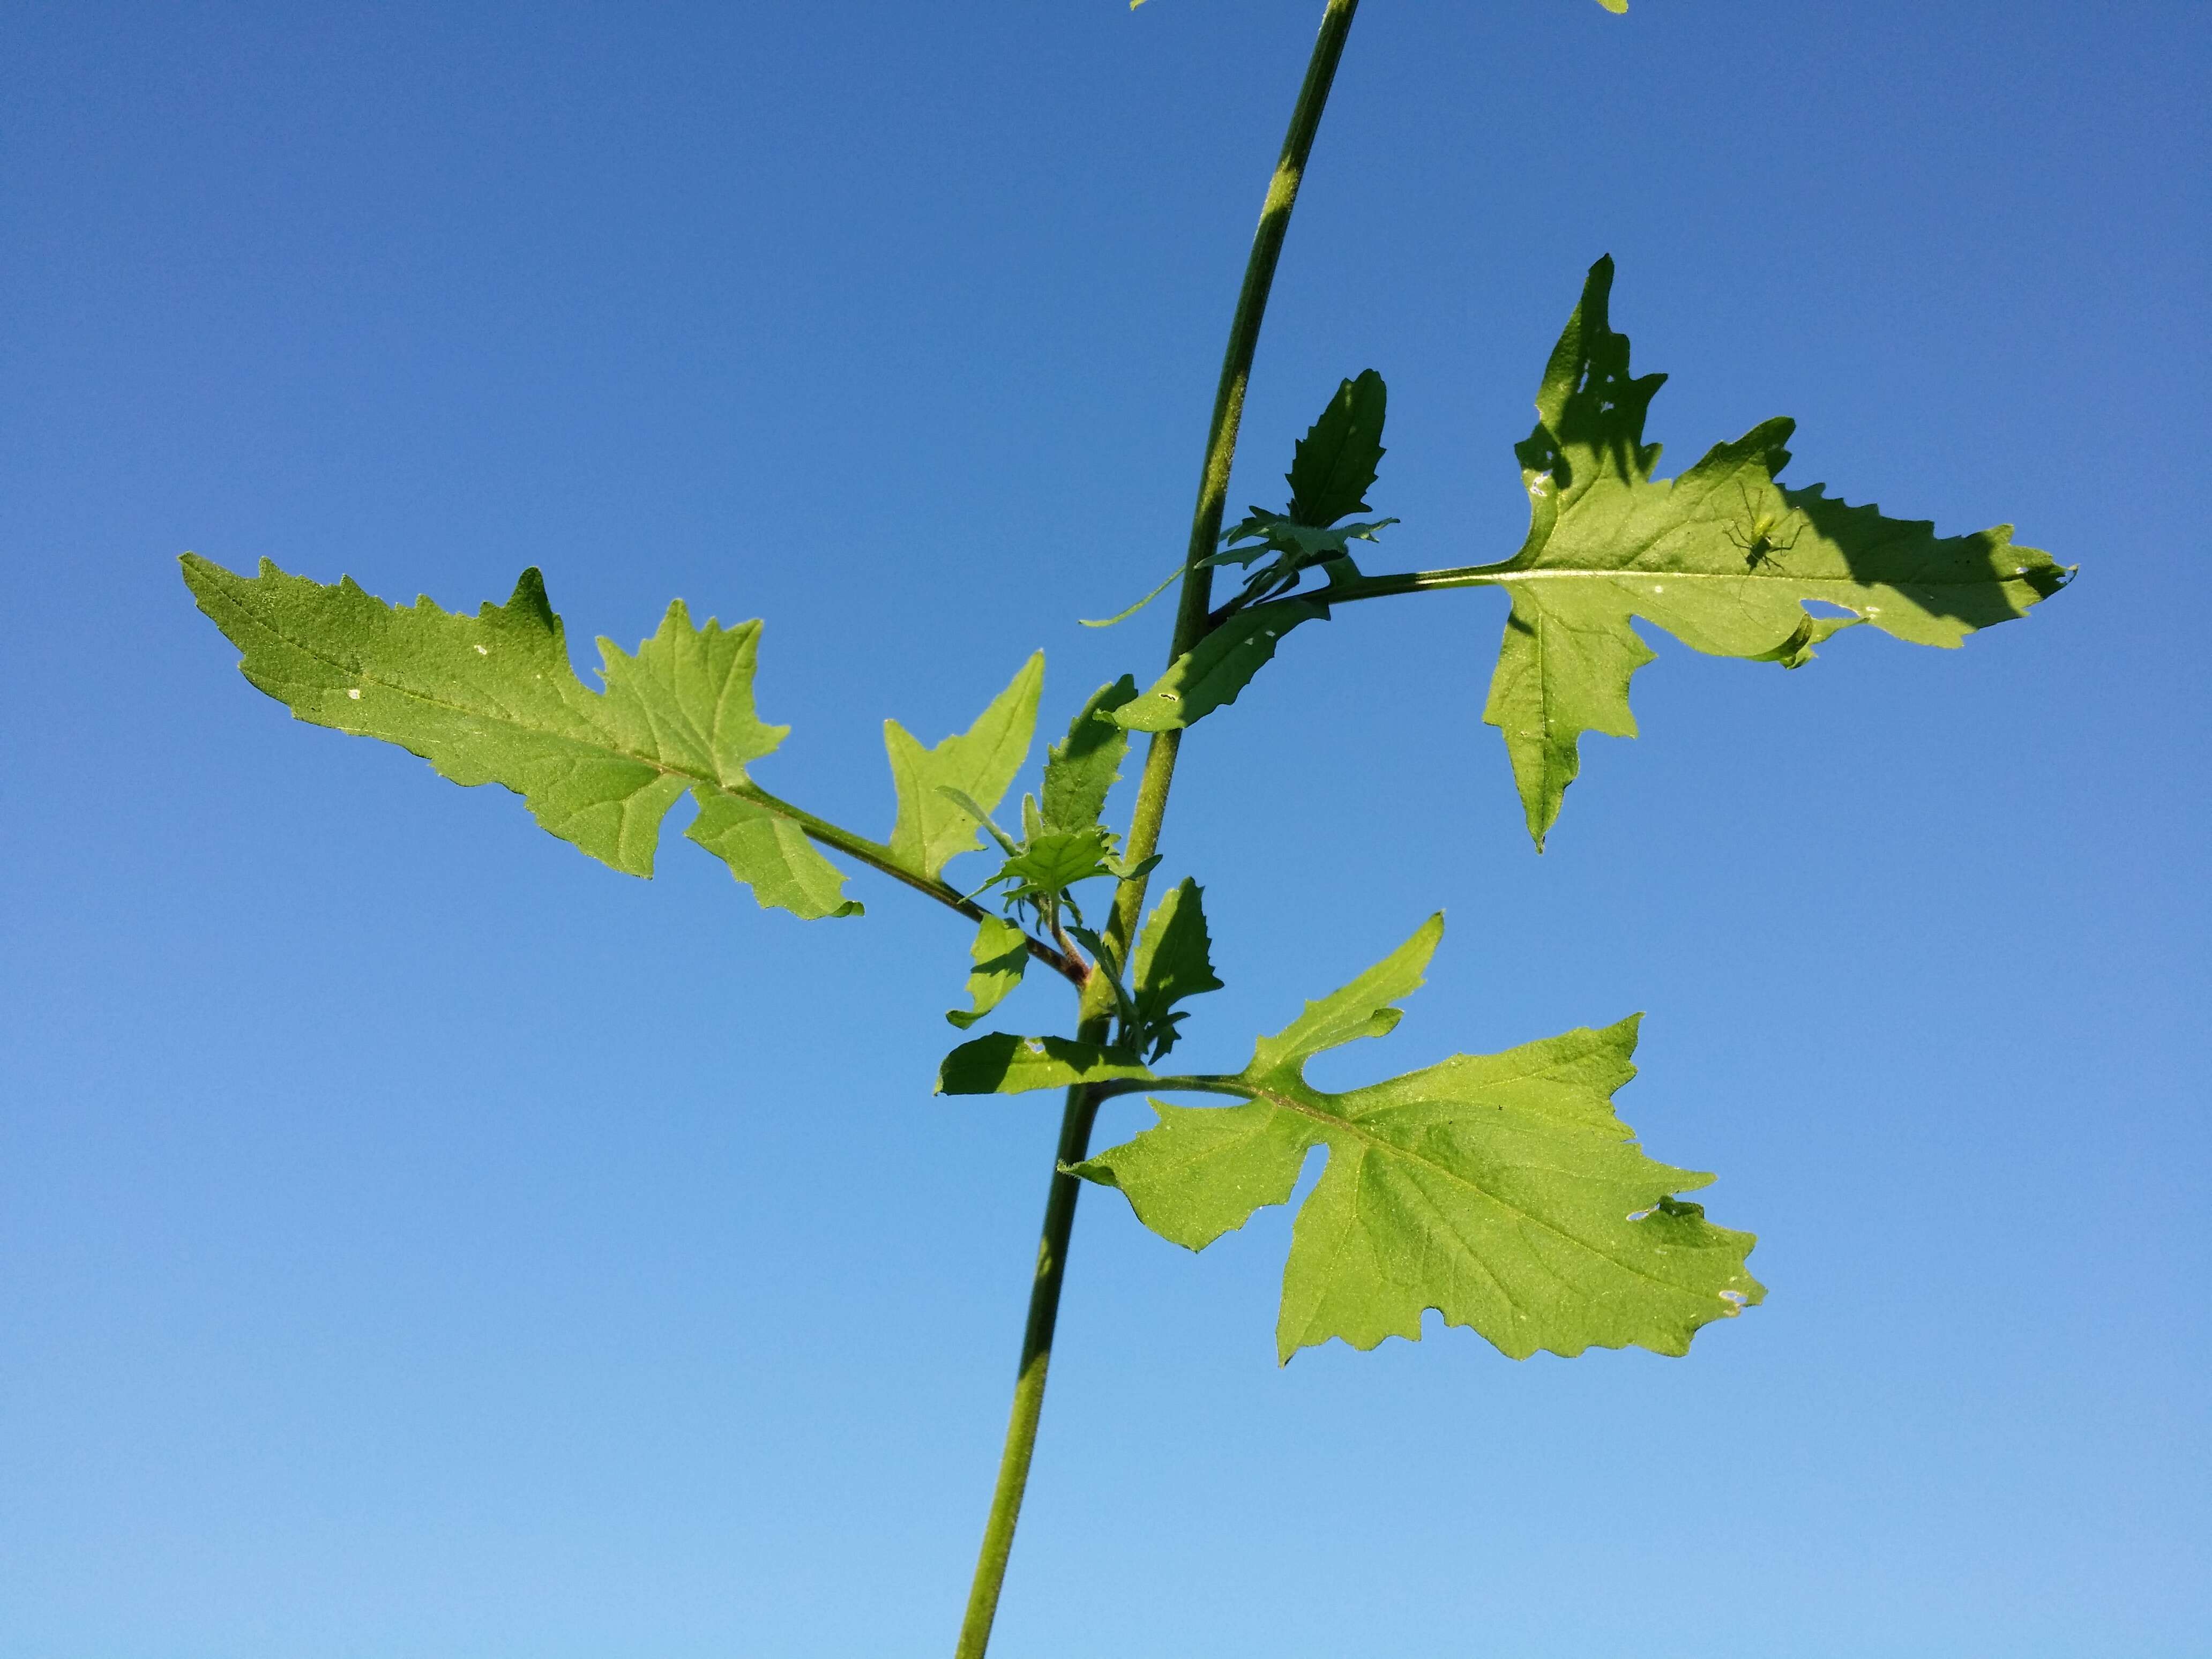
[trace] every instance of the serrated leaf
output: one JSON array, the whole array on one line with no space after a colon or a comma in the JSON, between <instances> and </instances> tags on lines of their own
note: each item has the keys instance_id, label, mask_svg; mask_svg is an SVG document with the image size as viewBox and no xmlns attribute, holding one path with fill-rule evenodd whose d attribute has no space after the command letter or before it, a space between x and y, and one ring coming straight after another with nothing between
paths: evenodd
<instances>
[{"instance_id":1,"label":"serrated leaf","mask_svg":"<svg viewBox=\"0 0 2212 1659\"><path fill-rule=\"evenodd\" d=\"M1036 653L969 729L927 750L896 720L885 721L885 742L898 799L897 817L888 844L897 862L933 880L951 858L977 848L978 822L969 810L939 792L951 789L966 796L987 816L1002 799L1028 753L1042 678L1043 653Z\"/></svg>"},{"instance_id":2,"label":"serrated leaf","mask_svg":"<svg viewBox=\"0 0 2212 1659\"><path fill-rule=\"evenodd\" d=\"M1209 565L1249 565L1273 553L1285 555L1288 568L1298 569L1348 556L1350 540L1377 541L1379 530L1400 522L1393 518L1320 527L1302 525L1287 516L1255 508L1249 509L1248 517L1223 535L1224 549L1202 562Z\"/></svg>"},{"instance_id":3,"label":"serrated leaf","mask_svg":"<svg viewBox=\"0 0 2212 1659\"><path fill-rule=\"evenodd\" d=\"M817 850L799 825L747 799L694 789L699 811L685 836L723 860L738 882L750 885L762 908L781 908L805 920L863 915L863 904L843 896L843 874Z\"/></svg>"},{"instance_id":4,"label":"serrated leaf","mask_svg":"<svg viewBox=\"0 0 2212 1659\"><path fill-rule=\"evenodd\" d=\"M1029 1037L996 1032L958 1046L942 1060L936 1091L945 1094L1013 1093L1115 1079L1152 1080L1152 1073L1125 1050L1060 1037Z\"/></svg>"},{"instance_id":5,"label":"serrated leaf","mask_svg":"<svg viewBox=\"0 0 2212 1659\"><path fill-rule=\"evenodd\" d=\"M1288 516L1302 525L1326 526L1352 513L1370 510L1364 496L1375 482L1384 450L1381 441L1387 410L1387 391L1382 376L1370 368L1353 379L1344 380L1318 420L1295 447L1293 466L1285 477L1292 490Z\"/></svg>"},{"instance_id":6,"label":"serrated leaf","mask_svg":"<svg viewBox=\"0 0 2212 1659\"><path fill-rule=\"evenodd\" d=\"M1139 1028L1147 1039L1147 1059L1157 1060L1171 1049L1176 1039L1175 1004L1188 998L1223 988L1210 961L1210 939L1202 907L1202 888L1188 878L1165 893L1141 930L1133 963L1133 1006Z\"/></svg>"},{"instance_id":7,"label":"serrated leaf","mask_svg":"<svg viewBox=\"0 0 2212 1659\"><path fill-rule=\"evenodd\" d=\"M1863 622L1911 643L1955 647L1969 632L2018 617L2064 585L2070 574L2040 550L2011 544L2008 525L1962 537L1936 538L1933 526L1827 498L1823 485L1787 489L1778 483L1793 422L1773 419L1712 450L1680 478L1654 480L1660 447L1643 441L1644 414L1664 375L1632 376L1627 338L1612 331L1607 313L1613 266L1608 258L1592 266L1581 301L1552 356L1537 398L1540 422L1517 449L1531 505L1531 529L1521 551L1488 571L1512 596L1512 608L1484 718L1504 732L1530 832L1540 848L1578 767L1582 732L1634 736L1628 681L1654 655L1635 633L1633 617L1654 623L1698 652L1802 665L1823 638Z\"/></svg>"},{"instance_id":8,"label":"serrated leaf","mask_svg":"<svg viewBox=\"0 0 2212 1659\"><path fill-rule=\"evenodd\" d=\"M1126 675L1095 692L1075 716L1063 741L1048 748L1042 790L1041 821L1045 830L1058 831L1086 830L1097 824L1128 746L1127 730L1105 717L1138 695L1133 678Z\"/></svg>"},{"instance_id":9,"label":"serrated leaf","mask_svg":"<svg viewBox=\"0 0 2212 1659\"><path fill-rule=\"evenodd\" d=\"M1327 1165L1295 1220L1277 1332L1279 1358L1336 1337L1365 1349L1394 1334L1418 1340L1425 1309L1476 1330L1511 1357L1632 1344L1679 1355L1698 1327L1760 1300L1764 1291L1742 1266L1754 1239L1707 1224L1699 1207L1673 1197L1712 1178L1649 1160L1611 1109L1611 1095L1633 1075L1634 1018L1603 1030L1580 1030L1492 1056L1458 1055L1420 1071L1338 1095L1312 1088L1303 1072L1312 1054L1395 1025L1395 1001L1415 988L1442 930L1434 918L1389 957L1256 1045L1253 1063L1232 1084L1254 1097L1233 1109L1187 1109L1155 1101L1156 1126L1074 1168L1079 1176L1122 1189L1145 1224L1194 1250L1243 1224L1260 1205L1288 1201L1308 1153L1325 1147Z\"/></svg>"},{"instance_id":10,"label":"serrated leaf","mask_svg":"<svg viewBox=\"0 0 2212 1659\"><path fill-rule=\"evenodd\" d=\"M590 691L573 672L561 619L550 610L538 571L526 570L505 606L483 605L474 617L446 612L425 597L407 608L388 605L347 578L331 586L284 573L265 559L250 579L188 554L182 572L200 607L242 651L241 672L302 720L395 744L426 758L441 775L465 786L498 783L520 794L540 826L620 871L650 876L662 817L687 787L717 804L695 837L724 857L739 880L754 883L760 900L807 917L856 914L860 907L841 898L841 876L786 822L763 828L766 810L719 793L746 785L746 765L774 751L789 729L760 721L751 691L761 623L695 626L679 599L633 657L601 639L605 692Z\"/></svg>"},{"instance_id":11,"label":"serrated leaf","mask_svg":"<svg viewBox=\"0 0 2212 1659\"><path fill-rule=\"evenodd\" d=\"M1152 732L1187 726L1218 708L1234 701L1245 685L1273 655L1281 638L1301 623L1328 617L1325 606L1301 599L1273 600L1233 613L1190 651L1176 659L1151 689L1113 711L1115 721L1129 729Z\"/></svg>"},{"instance_id":12,"label":"serrated leaf","mask_svg":"<svg viewBox=\"0 0 2212 1659\"><path fill-rule=\"evenodd\" d=\"M984 915L970 952L975 966L966 982L973 1011L949 1011L945 1018L960 1029L968 1029L991 1012L1021 981L1028 961L1027 937L1021 927L997 916Z\"/></svg>"},{"instance_id":13,"label":"serrated leaf","mask_svg":"<svg viewBox=\"0 0 2212 1659\"><path fill-rule=\"evenodd\" d=\"M1095 826L1085 830L1043 833L1006 861L989 883L1013 882L1017 896L1059 893L1082 880L1116 874L1110 864L1114 838L1111 832Z\"/></svg>"}]
</instances>

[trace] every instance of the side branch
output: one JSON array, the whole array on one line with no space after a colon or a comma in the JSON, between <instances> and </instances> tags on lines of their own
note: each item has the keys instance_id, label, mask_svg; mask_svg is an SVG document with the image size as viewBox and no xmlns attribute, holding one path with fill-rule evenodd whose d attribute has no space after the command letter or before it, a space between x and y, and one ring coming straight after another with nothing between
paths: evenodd
<instances>
[{"instance_id":1,"label":"side branch","mask_svg":"<svg viewBox=\"0 0 2212 1659\"><path fill-rule=\"evenodd\" d=\"M981 922L989 913L942 880L924 877L898 862L890 848L821 818L749 782L724 792L746 800L794 823L811 840L884 874L972 921ZM1025 934L1024 942L1030 956L1065 978L1080 992L1090 978L1089 967L1076 954Z\"/></svg>"}]
</instances>

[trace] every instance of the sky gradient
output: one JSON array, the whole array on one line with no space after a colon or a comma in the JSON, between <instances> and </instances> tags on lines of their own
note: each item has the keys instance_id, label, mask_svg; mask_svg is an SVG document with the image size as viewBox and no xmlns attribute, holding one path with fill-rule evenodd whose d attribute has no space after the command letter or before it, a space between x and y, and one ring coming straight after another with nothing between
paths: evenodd
<instances>
[{"instance_id":1,"label":"sky gradient","mask_svg":"<svg viewBox=\"0 0 2212 1659\"><path fill-rule=\"evenodd\" d=\"M700 617L764 617L760 708L794 730L761 781L867 834L890 827L883 718L934 742L1045 647L1047 729L1104 679L1158 669L1168 607L1092 632L1179 558L1224 325L1319 6L1232 0L1016 3L299 7L21 4L0 22L0 590L15 641L0 871L0 1655L79 1659L939 1655L951 1650L1002 1431L1057 1102L932 1097L969 936L864 872L865 919L805 924L766 911L672 830L645 884L544 836L504 791L455 789L409 755L296 723L247 684L176 575L182 550L471 609L538 564L584 667L597 635L634 646L677 594ZM1711 1217L1755 1232L1768 1303L1671 1360L1635 1351L1511 1363L1465 1329L1273 1363L1286 1209L1193 1256L1145 1232L1113 1193L1085 1196L1043 1431L994 1656L2202 1656L2212 1622L2212 1319L2208 1319L2206 561L2212 16L2201 3L1947 6L1370 0L1356 25L1277 281L1231 502L1279 505L1291 444L1344 374L1389 380L1384 569L1502 557L1525 527L1513 445L1587 265L1607 252L1668 473L1771 415L1800 422L1786 477L1959 532L2005 521L2081 574L2035 614L1938 653L1855 629L1802 672L1700 658L1654 633L1634 743L1595 738L1540 859L1481 704L1504 607L1485 592L1352 607L1312 629L1185 745L1161 875L1203 881L1222 979L1176 1059L1223 1068L1443 908L1449 931L1398 1033L1316 1065L1328 1088L1645 1011L1639 1077L1616 1102L1654 1158L1713 1172ZM1061 1018L1035 985L1005 1006L1008 1030ZM1100 1145L1147 1121L1117 1102Z\"/></svg>"}]
</instances>

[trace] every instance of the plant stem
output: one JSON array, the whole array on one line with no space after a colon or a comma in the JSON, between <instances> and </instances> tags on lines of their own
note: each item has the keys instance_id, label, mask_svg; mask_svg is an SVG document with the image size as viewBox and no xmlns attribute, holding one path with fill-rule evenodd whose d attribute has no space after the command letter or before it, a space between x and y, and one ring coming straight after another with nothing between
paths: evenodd
<instances>
[{"instance_id":1,"label":"plant stem","mask_svg":"<svg viewBox=\"0 0 2212 1659\"><path fill-rule=\"evenodd\" d=\"M1034 1277L1010 1421L983 1540L956 1652L957 1659L981 1659L986 1652L1027 1479L1043 1401L1066 1255L1081 1181L1066 1169L1085 1158L1097 1105L1086 1087L1070 1088L1062 1118Z\"/></svg>"},{"instance_id":2,"label":"plant stem","mask_svg":"<svg viewBox=\"0 0 2212 1659\"><path fill-rule=\"evenodd\" d=\"M749 782L735 787L723 787L723 793L750 801L795 824L812 840L885 874L971 921L981 921L987 912L942 880L927 878L901 865L888 846L872 842L810 813ZM1024 941L1029 954L1053 969L1081 991L1086 983L1087 969L1072 949L1054 949L1051 944L1029 937Z\"/></svg>"},{"instance_id":3,"label":"plant stem","mask_svg":"<svg viewBox=\"0 0 2212 1659\"><path fill-rule=\"evenodd\" d=\"M1186 653L1207 629L1211 568L1200 563L1217 545L1249 379L1278 261L1308 160L1358 0L1329 0L1263 205L1237 301L1212 412L1169 661ZM1067 1252L1081 1182L1068 1170L1085 1156L1101 1095L1081 1085L1067 1091L1036 1261L1011 1420L955 1659L984 1659L1005 1575L1039 1425ZM1152 738L1122 855L1133 864L1149 857L1157 848L1182 733L1170 731ZM1118 959L1127 960L1148 884L1140 877L1121 883L1106 932ZM1079 1037L1102 1042L1110 1030L1111 997L1101 994L1102 972L1083 990Z\"/></svg>"},{"instance_id":4,"label":"plant stem","mask_svg":"<svg viewBox=\"0 0 2212 1659\"><path fill-rule=\"evenodd\" d=\"M1186 558L1176 621L1167 658L1170 663L1192 648L1208 629L1212 569L1200 562L1217 550L1247 388L1278 261L1304 172L1358 0L1329 0L1266 198L1241 288L1218 381ZM1148 747L1123 856L1134 863L1156 851L1180 745L1181 731L1155 733ZM1118 945L1133 937L1147 884L1141 879L1121 884L1109 927Z\"/></svg>"}]
</instances>

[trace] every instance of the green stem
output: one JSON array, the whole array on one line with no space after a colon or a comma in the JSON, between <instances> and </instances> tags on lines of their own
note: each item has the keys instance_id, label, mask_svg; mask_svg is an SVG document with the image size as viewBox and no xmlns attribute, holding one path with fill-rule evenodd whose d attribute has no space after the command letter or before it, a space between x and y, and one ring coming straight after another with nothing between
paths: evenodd
<instances>
[{"instance_id":1,"label":"green stem","mask_svg":"<svg viewBox=\"0 0 2212 1659\"><path fill-rule=\"evenodd\" d=\"M1334 581L1307 596L1328 605L1418 592L1478 586L1509 585L1521 573L1504 571L1494 565L1360 577ZM1581 575L1593 573L1576 572L1568 574Z\"/></svg>"},{"instance_id":2,"label":"green stem","mask_svg":"<svg viewBox=\"0 0 2212 1659\"><path fill-rule=\"evenodd\" d=\"M1088 1089L1079 1085L1068 1090L1035 1271L1011 1417L979 1559L956 1651L957 1659L981 1659L986 1652L1010 1553L1040 1420L1069 1242L1081 1181L1066 1170L1085 1158L1097 1105Z\"/></svg>"},{"instance_id":3,"label":"green stem","mask_svg":"<svg viewBox=\"0 0 2212 1659\"><path fill-rule=\"evenodd\" d=\"M1329 0L1260 216L1234 315L1212 416L1170 661L1186 653L1207 629L1211 568L1200 563L1218 544L1244 399L1272 283L1299 188L1358 0ZM983 1659L1002 1586L1037 1432L1066 1256L1081 1182L1067 1170L1084 1158L1102 1094L1080 1085L1068 1091L1046 1209L1011 1419L983 1541L956 1654L957 1659ZM1123 856L1133 864L1149 857L1158 848L1181 733L1156 733L1148 748ZM1141 911L1147 883L1141 877L1121 883L1106 933L1124 961ZM1110 997L1097 983L1103 972L1084 988L1079 1037L1100 1042L1110 1030Z\"/></svg>"},{"instance_id":4,"label":"green stem","mask_svg":"<svg viewBox=\"0 0 2212 1659\"><path fill-rule=\"evenodd\" d=\"M793 823L812 840L889 876L971 921L981 922L988 912L943 881L922 876L899 863L890 848L856 835L777 797L748 781L738 787L724 787L723 793L743 799ZM1024 939L1029 954L1053 969L1081 991L1087 983L1088 969L1073 951L1057 950L1050 944L1029 936Z\"/></svg>"},{"instance_id":5,"label":"green stem","mask_svg":"<svg viewBox=\"0 0 2212 1659\"><path fill-rule=\"evenodd\" d=\"M1188 549L1176 621L1168 654L1170 664L1190 650L1208 629L1212 568L1201 563L1218 546L1246 392L1278 261L1309 158L1358 0L1329 0L1269 187L1248 261L1218 381ZM1182 734L1177 730L1154 734L1147 750L1123 856L1134 863L1156 851ZM1145 880L1122 883L1109 927L1118 944L1133 938L1146 892Z\"/></svg>"}]
</instances>

